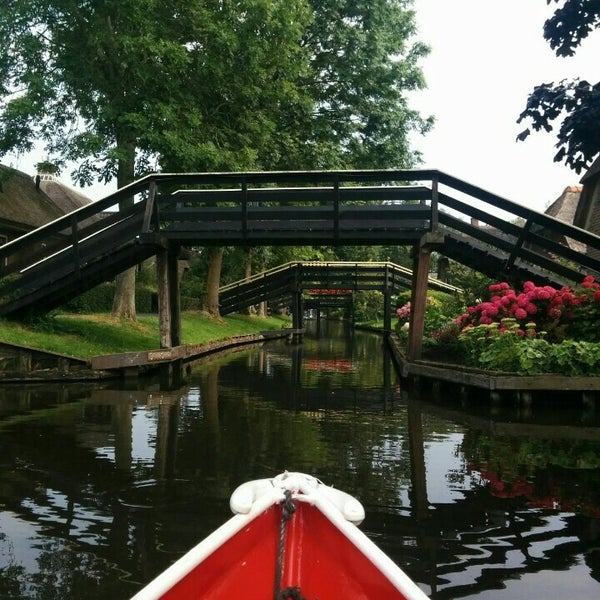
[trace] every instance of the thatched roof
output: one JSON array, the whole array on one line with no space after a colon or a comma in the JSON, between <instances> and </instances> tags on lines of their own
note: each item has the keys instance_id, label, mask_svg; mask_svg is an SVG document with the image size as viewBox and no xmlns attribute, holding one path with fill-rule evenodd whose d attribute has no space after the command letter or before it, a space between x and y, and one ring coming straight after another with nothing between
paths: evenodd
<instances>
[{"instance_id":1,"label":"thatched roof","mask_svg":"<svg viewBox=\"0 0 600 600\"><path fill-rule=\"evenodd\" d=\"M582 189L582 185L572 185L565 188L560 196L546 209L545 214L561 220L569 224L573 224L573 220L579 201Z\"/></svg>"},{"instance_id":2,"label":"thatched roof","mask_svg":"<svg viewBox=\"0 0 600 600\"><path fill-rule=\"evenodd\" d=\"M90 203L90 199L82 193L68 185L61 182L53 175L40 173L40 189L55 203L65 215Z\"/></svg>"},{"instance_id":3,"label":"thatched roof","mask_svg":"<svg viewBox=\"0 0 600 600\"><path fill-rule=\"evenodd\" d=\"M64 213L41 189L37 189L31 176L12 168L0 165L0 221L5 229L26 232L46 224L64 215Z\"/></svg>"},{"instance_id":4,"label":"thatched roof","mask_svg":"<svg viewBox=\"0 0 600 600\"><path fill-rule=\"evenodd\" d=\"M573 225L576 212L579 204L583 186L579 185L572 185L565 188L560 196L546 209L545 214L558 219L570 225ZM586 253L586 245L569 238L564 240L572 249L582 253Z\"/></svg>"}]
</instances>

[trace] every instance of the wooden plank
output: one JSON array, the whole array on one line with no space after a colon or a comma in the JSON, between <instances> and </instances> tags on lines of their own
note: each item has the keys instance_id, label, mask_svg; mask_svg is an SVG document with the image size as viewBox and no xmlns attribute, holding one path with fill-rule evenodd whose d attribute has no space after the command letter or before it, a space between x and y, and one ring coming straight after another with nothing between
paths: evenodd
<instances>
[{"instance_id":1,"label":"wooden plank","mask_svg":"<svg viewBox=\"0 0 600 600\"><path fill-rule=\"evenodd\" d=\"M91 362L92 368L98 370L105 370L122 369L160 363L168 362L182 358L184 354L183 346L173 348L169 348L147 351L138 351L92 357Z\"/></svg>"}]
</instances>

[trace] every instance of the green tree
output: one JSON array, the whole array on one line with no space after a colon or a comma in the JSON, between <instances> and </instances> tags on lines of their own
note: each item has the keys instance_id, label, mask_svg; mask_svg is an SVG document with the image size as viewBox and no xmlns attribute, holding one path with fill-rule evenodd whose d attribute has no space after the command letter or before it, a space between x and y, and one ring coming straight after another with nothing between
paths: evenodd
<instances>
[{"instance_id":1,"label":"green tree","mask_svg":"<svg viewBox=\"0 0 600 600\"><path fill-rule=\"evenodd\" d=\"M557 83L547 83L536 86L530 95L525 109L518 118L518 123L529 119L532 124L518 135L518 140L524 140L531 134L531 128L536 131L544 130L549 132L553 130L553 122L558 121L560 125L557 134L557 145L558 151L554 158L555 163L563 161L578 173L589 166L600 149L600 82L590 83L584 80L561 80ZM600 0L547 0L548 4L554 2L562 4L544 26L544 37L558 56L573 56L583 40L600 26Z\"/></svg>"},{"instance_id":2,"label":"green tree","mask_svg":"<svg viewBox=\"0 0 600 600\"><path fill-rule=\"evenodd\" d=\"M10 150L27 151L40 139L58 167L70 160L79 164L73 175L78 184L90 184L94 178L107 182L116 177L118 187L123 187L157 163L178 171L191 170L242 169L258 166L257 155L274 137L276 108L302 104L292 82L305 62L296 60L304 51L298 43L310 14L303 0L241 0L236 3L198 0L91 0L86 2L70 0L9 0L0 4L0 36L3 41L0 56L0 156ZM134 319L133 271L119 277L113 312ZM123 203L122 209L134 202L131 198Z\"/></svg>"},{"instance_id":3,"label":"green tree","mask_svg":"<svg viewBox=\"0 0 600 600\"><path fill-rule=\"evenodd\" d=\"M419 155L409 148L408 133L415 130L424 133L432 126L433 119L423 117L408 105L407 92L424 87L424 79L418 61L429 52L427 46L413 39L417 29L411 0L309 0L313 10L313 18L303 39L311 58L311 80L307 82L315 102L315 114L307 129L311 136L304 148L303 166L319 168L409 168L419 162Z\"/></svg>"}]
</instances>

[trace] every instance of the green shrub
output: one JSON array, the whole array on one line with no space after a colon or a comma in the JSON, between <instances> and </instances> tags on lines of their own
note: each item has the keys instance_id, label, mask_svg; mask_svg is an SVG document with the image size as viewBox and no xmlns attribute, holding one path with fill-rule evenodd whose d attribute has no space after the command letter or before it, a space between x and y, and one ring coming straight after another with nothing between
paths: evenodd
<instances>
[{"instance_id":1,"label":"green shrub","mask_svg":"<svg viewBox=\"0 0 600 600\"><path fill-rule=\"evenodd\" d=\"M484 370L514 372L524 375L554 373L567 376L588 375L600 375L600 343L571 340L565 340L560 343L550 343L547 337L536 333L532 323L524 333L515 319L503 319L501 326L495 323L470 327L462 331L458 339L462 345L467 364Z\"/></svg>"}]
</instances>

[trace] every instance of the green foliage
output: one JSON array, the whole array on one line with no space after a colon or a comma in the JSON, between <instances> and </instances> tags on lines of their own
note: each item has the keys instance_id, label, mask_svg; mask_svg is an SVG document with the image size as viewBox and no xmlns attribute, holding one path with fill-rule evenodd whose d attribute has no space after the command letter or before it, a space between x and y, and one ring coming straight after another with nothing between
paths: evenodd
<instances>
[{"instance_id":1,"label":"green foliage","mask_svg":"<svg viewBox=\"0 0 600 600\"><path fill-rule=\"evenodd\" d=\"M16 273L0 278L0 302L9 302L13 298L15 294L14 287L17 282L21 277L20 273Z\"/></svg>"},{"instance_id":2,"label":"green foliage","mask_svg":"<svg viewBox=\"0 0 600 600\"><path fill-rule=\"evenodd\" d=\"M489 293L489 285L493 283L493 280L479 272L454 261L450 261L448 273L448 282L457 287L463 290L463 300L466 305L473 305L488 297Z\"/></svg>"},{"instance_id":3,"label":"green foliage","mask_svg":"<svg viewBox=\"0 0 600 600\"><path fill-rule=\"evenodd\" d=\"M60 173L60 167L51 162L46 160L46 161L37 162L35 165L36 168L39 173L57 174Z\"/></svg>"},{"instance_id":4,"label":"green foliage","mask_svg":"<svg viewBox=\"0 0 600 600\"><path fill-rule=\"evenodd\" d=\"M354 295L354 314L356 321L363 322L369 322L378 321L383 314L384 306L384 300L383 295L381 292L374 290L362 290L356 292Z\"/></svg>"},{"instance_id":5,"label":"green foliage","mask_svg":"<svg viewBox=\"0 0 600 600\"><path fill-rule=\"evenodd\" d=\"M501 330L497 323L466 328L457 339L461 342L468 365L491 371L515 372L524 375L555 373L567 376L590 375L600 375L600 343L571 340L553 344L543 337L536 337L532 329L524 334L515 320L504 319L502 324L505 329Z\"/></svg>"},{"instance_id":6,"label":"green foliage","mask_svg":"<svg viewBox=\"0 0 600 600\"><path fill-rule=\"evenodd\" d=\"M64 311L80 314L89 314L110 312L112 307L115 285L111 281L100 285L77 296L62 306ZM136 288L136 306L139 312L144 313L156 312L155 303L156 293L155 289L138 285Z\"/></svg>"},{"instance_id":7,"label":"green foliage","mask_svg":"<svg viewBox=\"0 0 600 600\"><path fill-rule=\"evenodd\" d=\"M528 99L525 110L521 113L517 122L530 119L532 128L536 131L552 131L554 121L561 121L557 136L559 149L553 160L557 162L563 161L578 173L589 166L598 152L598 140L600 136L600 122L597 117L600 107L600 81L593 84L583 80L563 80L558 83L545 83L535 87ZM591 32L600 27L600 14L597 0L560 0L564 3L544 25L544 36L558 56L572 56L580 44ZM517 139L522 140L527 138L531 132L529 127L519 134Z\"/></svg>"},{"instance_id":8,"label":"green foliage","mask_svg":"<svg viewBox=\"0 0 600 600\"><path fill-rule=\"evenodd\" d=\"M461 298L447 293L435 290L429 290L427 298L426 309L424 323L424 332L426 336L430 336L449 326L455 318L456 314L462 310L463 304ZM409 322L411 308L410 304L411 292L407 291L399 294L396 299L397 308L396 313L398 320L396 326L396 331L402 331L402 327Z\"/></svg>"},{"instance_id":9,"label":"green foliage","mask_svg":"<svg viewBox=\"0 0 600 600\"><path fill-rule=\"evenodd\" d=\"M422 88L425 83L418 62L429 50L423 43L410 43L416 28L414 13L406 8L406 3L387 0L310 0L312 19L303 38L311 56L311 75L308 81L315 104L315 113L309 129L312 138L305 148L307 164L315 167L351 168L411 167L419 161L419 155L410 151L406 132L414 130L424 133L432 126L432 118L424 119L415 111L409 108L405 95L406 91Z\"/></svg>"},{"instance_id":10,"label":"green foliage","mask_svg":"<svg viewBox=\"0 0 600 600\"><path fill-rule=\"evenodd\" d=\"M63 308L65 311L82 314L110 312L112 305L112 300L114 292L114 283L107 282L99 285L94 288L75 297L64 305Z\"/></svg>"},{"instance_id":11,"label":"green foliage","mask_svg":"<svg viewBox=\"0 0 600 600\"><path fill-rule=\"evenodd\" d=\"M391 0L288 0L243 0L233 3L208 3L203 0L176 0L167 3L142 0L93 0L84 3L67 0L21 0L0 4L0 34L6 42L0 57L0 87L6 100L0 108L0 155L10 150L26 151L40 138L59 169L67 161L79 162L73 177L81 184L89 184L96 178L107 181L120 174L120 185L133 176L134 158L138 175L159 167L179 171L330 167L412 166L418 157L409 150L408 133L412 130L425 131L432 123L409 108L404 94L425 84L417 61L428 52L424 44L410 42L415 33L414 13L404 3Z\"/></svg>"}]
</instances>

